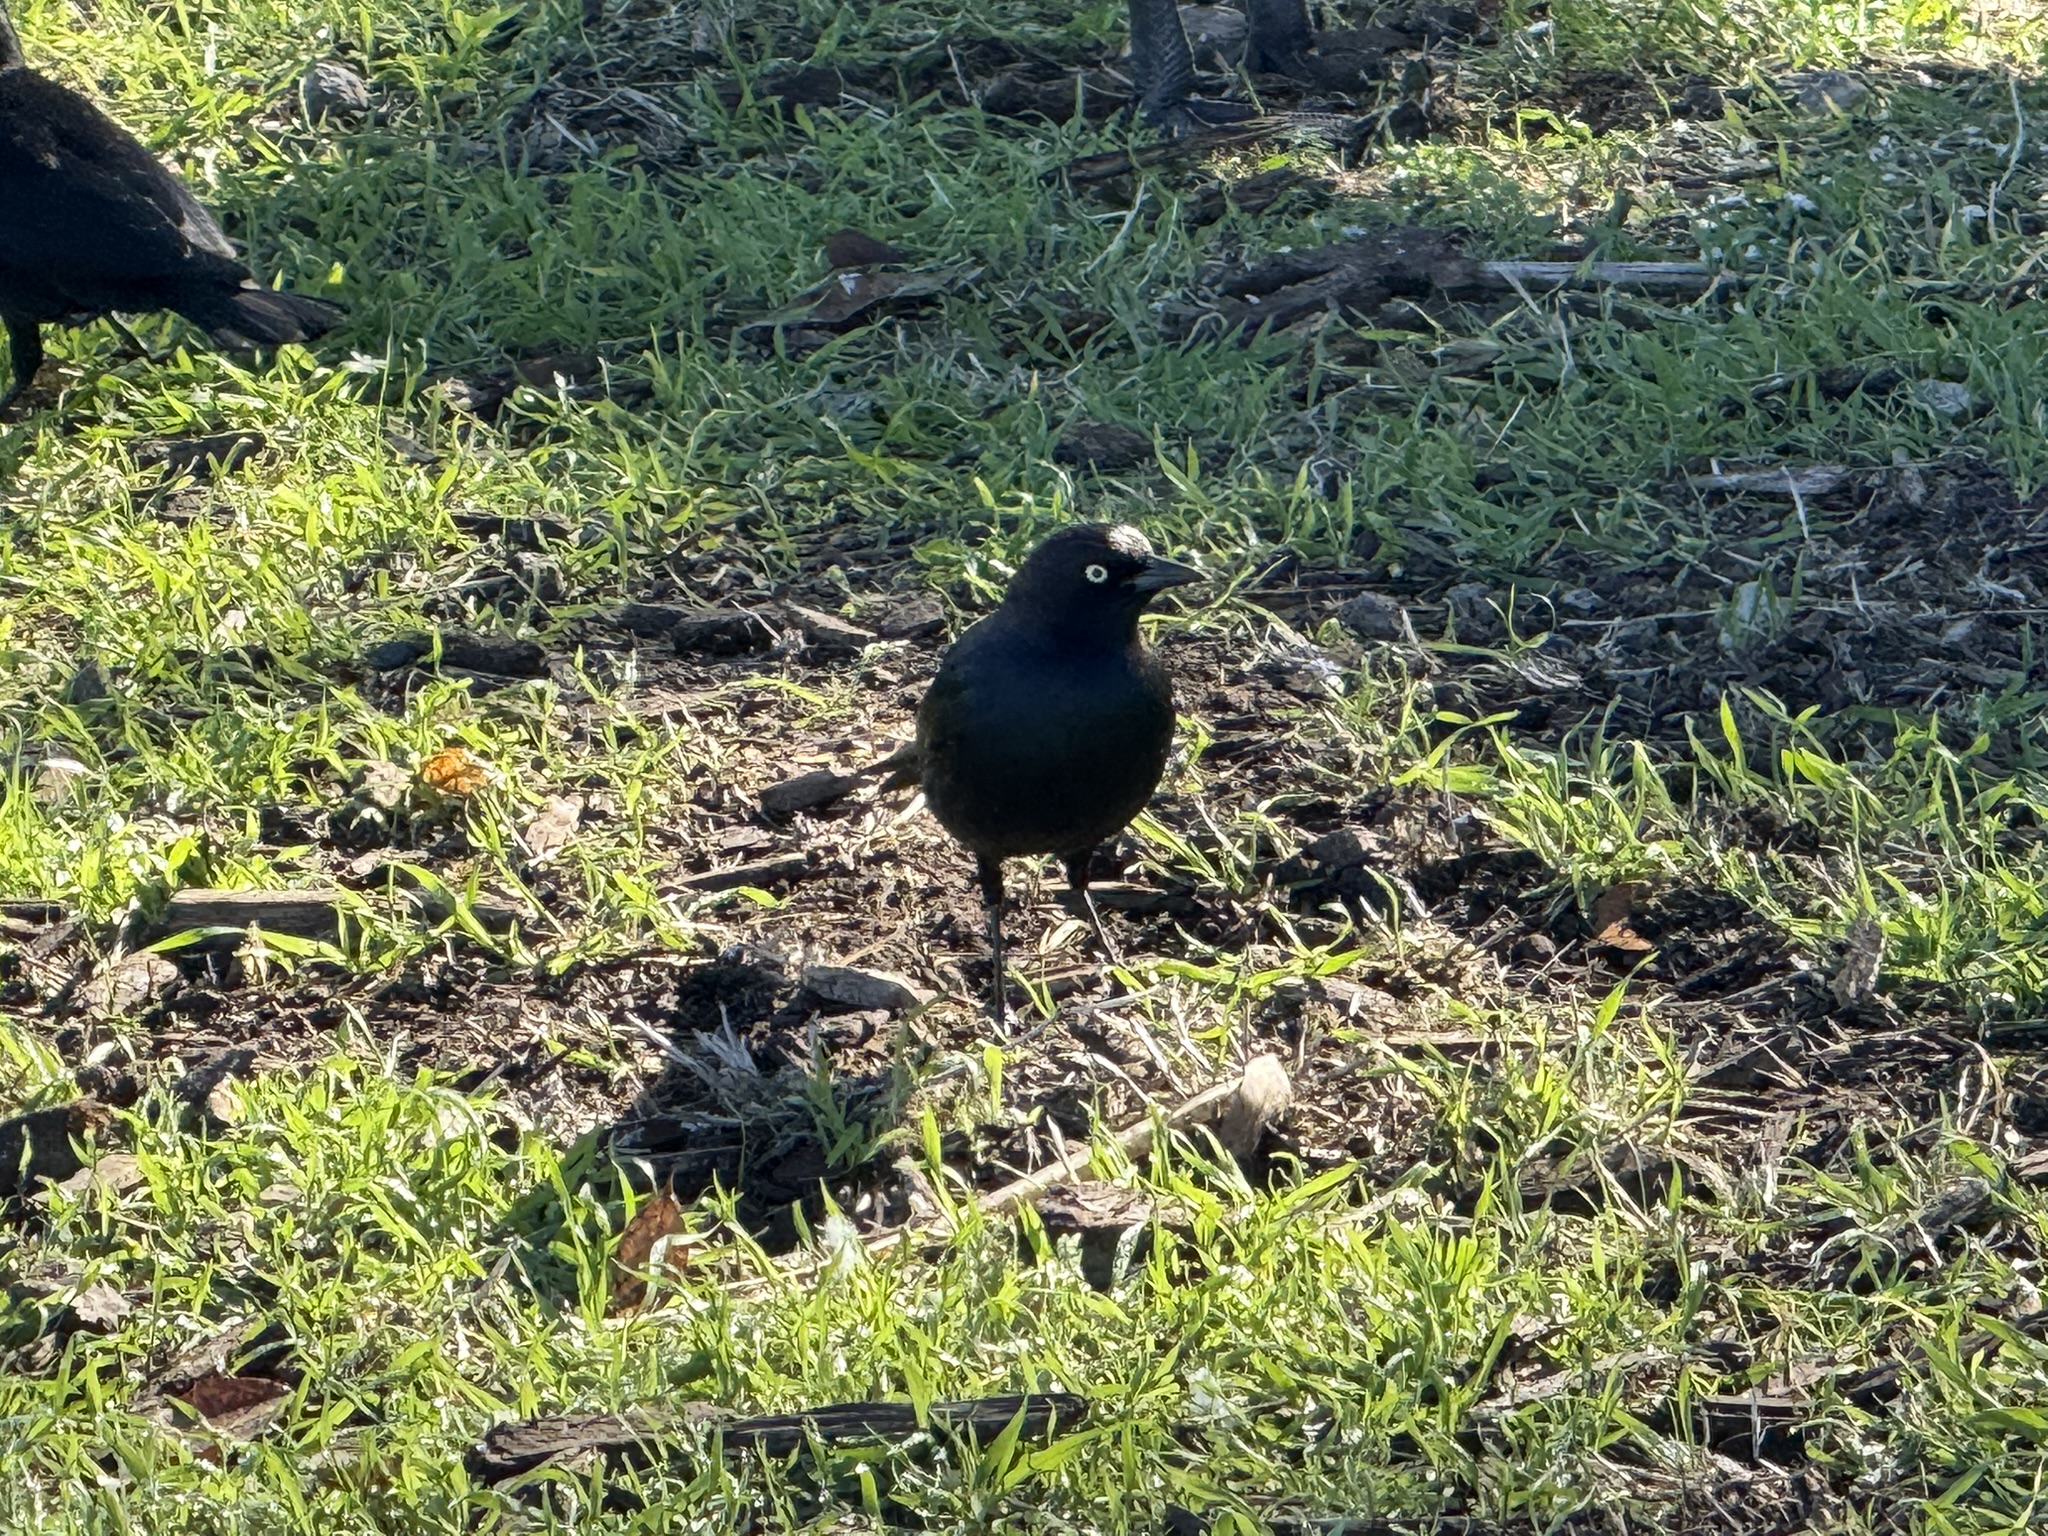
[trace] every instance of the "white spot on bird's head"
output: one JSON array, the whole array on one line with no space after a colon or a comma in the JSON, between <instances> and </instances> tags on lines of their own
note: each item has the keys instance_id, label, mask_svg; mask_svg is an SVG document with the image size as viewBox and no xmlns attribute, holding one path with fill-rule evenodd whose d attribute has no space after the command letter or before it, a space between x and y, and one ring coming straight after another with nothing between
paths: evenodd
<instances>
[{"instance_id":1,"label":"white spot on bird's head","mask_svg":"<svg viewBox=\"0 0 2048 1536\"><path fill-rule=\"evenodd\" d=\"M1112 550L1125 556L1136 559L1150 558L1153 554L1152 547L1141 531L1131 525L1119 524L1110 527L1105 534L1105 541Z\"/></svg>"}]
</instances>

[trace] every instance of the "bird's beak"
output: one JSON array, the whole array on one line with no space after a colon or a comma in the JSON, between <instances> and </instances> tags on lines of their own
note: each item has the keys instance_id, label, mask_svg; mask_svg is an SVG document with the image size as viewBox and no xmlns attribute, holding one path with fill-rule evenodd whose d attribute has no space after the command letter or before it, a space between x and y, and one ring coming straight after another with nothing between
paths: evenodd
<instances>
[{"instance_id":1,"label":"bird's beak","mask_svg":"<svg viewBox=\"0 0 2048 1536\"><path fill-rule=\"evenodd\" d=\"M1135 591L1148 596L1171 587L1201 582L1206 579L1202 573L1189 566L1155 556L1148 558L1144 566L1131 580L1131 586Z\"/></svg>"}]
</instances>

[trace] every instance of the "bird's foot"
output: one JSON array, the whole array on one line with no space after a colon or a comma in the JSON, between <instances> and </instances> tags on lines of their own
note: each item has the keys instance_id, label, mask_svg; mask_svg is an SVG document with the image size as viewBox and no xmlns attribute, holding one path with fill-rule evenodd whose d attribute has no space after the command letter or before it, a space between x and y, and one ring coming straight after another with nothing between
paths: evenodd
<instances>
[{"instance_id":1,"label":"bird's foot","mask_svg":"<svg viewBox=\"0 0 2048 1536\"><path fill-rule=\"evenodd\" d=\"M1146 119L1172 139L1191 138L1245 124L1259 117L1259 110L1245 103L1207 100L1199 97L1186 97L1176 101L1146 106Z\"/></svg>"}]
</instances>

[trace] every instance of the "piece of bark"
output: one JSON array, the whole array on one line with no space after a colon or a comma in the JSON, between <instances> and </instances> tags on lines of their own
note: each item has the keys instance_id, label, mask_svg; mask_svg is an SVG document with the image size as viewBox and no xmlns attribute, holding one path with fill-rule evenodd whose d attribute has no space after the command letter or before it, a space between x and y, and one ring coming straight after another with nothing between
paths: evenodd
<instances>
[{"instance_id":1,"label":"piece of bark","mask_svg":"<svg viewBox=\"0 0 2048 1536\"><path fill-rule=\"evenodd\" d=\"M687 875L677 882L681 889L697 893L712 893L746 886L764 889L778 882L801 878L812 872L812 859L809 853L798 853Z\"/></svg>"},{"instance_id":2,"label":"piece of bark","mask_svg":"<svg viewBox=\"0 0 2048 1536\"><path fill-rule=\"evenodd\" d=\"M162 914L143 930L149 941L192 930L232 930L237 933L254 927L273 933L332 943L340 938L344 892L323 888L281 891L187 888L172 894ZM440 892L414 891L405 893L418 918L436 923L454 911L450 898ZM490 932L508 931L518 920L519 913L495 903L472 902L468 911Z\"/></svg>"},{"instance_id":3,"label":"piece of bark","mask_svg":"<svg viewBox=\"0 0 2048 1536\"><path fill-rule=\"evenodd\" d=\"M19 1114L0 1121L0 1202L8 1202L30 1191L42 1180L61 1183L85 1167L76 1144L89 1141L112 1121L111 1111L93 1099L80 1099Z\"/></svg>"},{"instance_id":4,"label":"piece of bark","mask_svg":"<svg viewBox=\"0 0 2048 1536\"><path fill-rule=\"evenodd\" d=\"M819 1001L842 1008L900 1013L918 1007L931 1000L933 994L895 973L834 965L812 965L804 968L801 979L804 989Z\"/></svg>"},{"instance_id":5,"label":"piece of bark","mask_svg":"<svg viewBox=\"0 0 2048 1536\"><path fill-rule=\"evenodd\" d=\"M784 603L781 611L803 636L809 648L824 656L842 656L857 655L876 638L872 633L839 616L792 603Z\"/></svg>"},{"instance_id":6,"label":"piece of bark","mask_svg":"<svg viewBox=\"0 0 2048 1536\"><path fill-rule=\"evenodd\" d=\"M885 640L913 640L927 638L943 631L946 623L945 610L938 598L930 594L923 594L909 599L887 612L876 623L876 634Z\"/></svg>"},{"instance_id":7,"label":"piece of bark","mask_svg":"<svg viewBox=\"0 0 2048 1536\"><path fill-rule=\"evenodd\" d=\"M668 632L677 654L697 654L722 657L754 653L768 649L778 638L777 629L760 615L746 610L699 609L686 612L671 625Z\"/></svg>"},{"instance_id":8,"label":"piece of bark","mask_svg":"<svg viewBox=\"0 0 2048 1536\"><path fill-rule=\"evenodd\" d=\"M439 666L489 675L515 677L538 677L547 675L546 654L536 642L450 630L439 633ZM434 665L435 637L415 633L374 646L365 655L366 664L378 671L393 671L413 664Z\"/></svg>"},{"instance_id":9,"label":"piece of bark","mask_svg":"<svg viewBox=\"0 0 2048 1536\"><path fill-rule=\"evenodd\" d=\"M770 786L760 793L758 803L765 814L779 818L821 808L841 798L861 782L860 776L844 775L820 768Z\"/></svg>"},{"instance_id":10,"label":"piece of bark","mask_svg":"<svg viewBox=\"0 0 2048 1536\"><path fill-rule=\"evenodd\" d=\"M679 605L629 602L612 611L609 622L641 638L658 639L669 636L680 621L697 611Z\"/></svg>"}]
</instances>

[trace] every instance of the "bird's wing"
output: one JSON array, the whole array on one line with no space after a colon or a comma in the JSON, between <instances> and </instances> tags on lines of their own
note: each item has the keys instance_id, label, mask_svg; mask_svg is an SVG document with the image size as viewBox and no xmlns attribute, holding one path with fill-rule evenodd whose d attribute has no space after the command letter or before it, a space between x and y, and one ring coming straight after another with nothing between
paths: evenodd
<instances>
[{"instance_id":1,"label":"bird's wing","mask_svg":"<svg viewBox=\"0 0 2048 1536\"><path fill-rule=\"evenodd\" d=\"M0 261L59 277L64 287L86 293L100 279L133 284L190 274L195 268L240 271L238 256L217 223L177 177L122 128L79 94L25 70L0 76L0 201L9 212L0 222Z\"/></svg>"}]
</instances>

